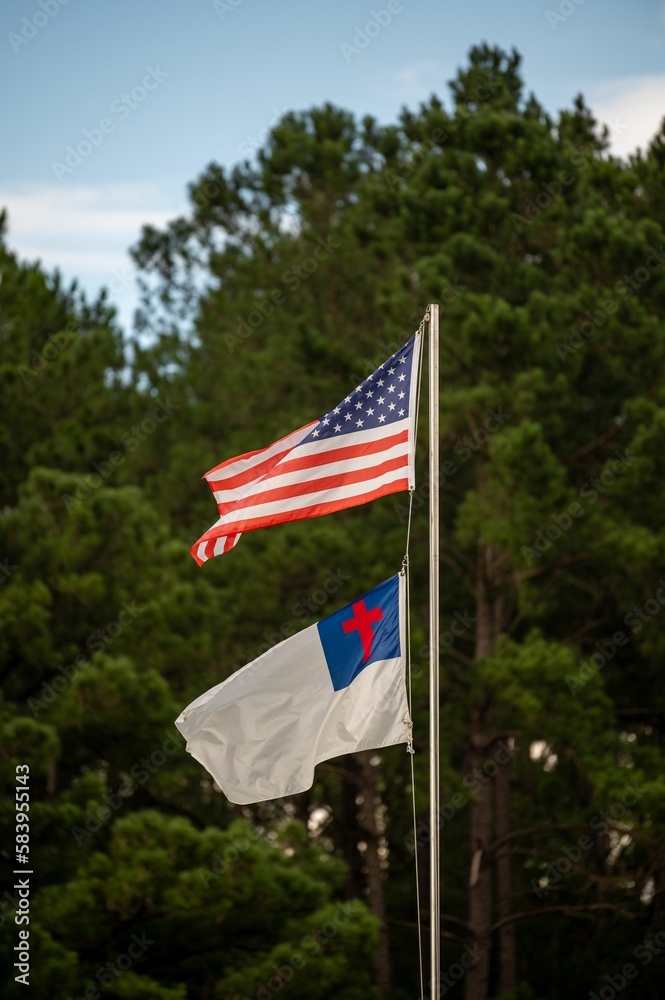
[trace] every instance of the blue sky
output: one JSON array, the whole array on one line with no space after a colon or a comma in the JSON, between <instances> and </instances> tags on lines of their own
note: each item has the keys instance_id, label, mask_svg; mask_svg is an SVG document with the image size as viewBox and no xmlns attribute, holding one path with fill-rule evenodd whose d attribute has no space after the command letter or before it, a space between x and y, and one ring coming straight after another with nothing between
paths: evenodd
<instances>
[{"instance_id":1,"label":"blue sky","mask_svg":"<svg viewBox=\"0 0 665 1000\"><path fill-rule=\"evenodd\" d=\"M599 118L611 126L614 149L620 156L649 141L665 112L665 0L471 0L456 3L433 0L367 0L309 0L13 0L0 9L0 81L4 98L0 112L5 140L0 171L0 202L10 209L10 245L27 259L41 259L48 270L58 266L67 279L77 277L92 295L104 284L119 307L122 326L130 328L136 281L127 252L145 221L160 225L186 208L186 187L212 159L229 165L252 154L281 113L327 102L392 122L403 105L415 107L434 91L448 100L447 82L465 62L470 46L483 41L521 51L526 85L551 112L568 106L580 90ZM67 147L89 142L90 153L66 162ZM373 21L366 35L355 34Z\"/></svg>"}]
</instances>

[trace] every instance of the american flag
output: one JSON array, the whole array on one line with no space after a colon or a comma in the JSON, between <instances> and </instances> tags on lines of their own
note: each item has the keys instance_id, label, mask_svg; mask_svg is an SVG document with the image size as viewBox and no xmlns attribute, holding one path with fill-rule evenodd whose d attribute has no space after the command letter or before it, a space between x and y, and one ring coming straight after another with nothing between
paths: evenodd
<instances>
[{"instance_id":1,"label":"american flag","mask_svg":"<svg viewBox=\"0 0 665 1000\"><path fill-rule=\"evenodd\" d=\"M222 463L204 474L218 504L219 519L190 549L198 565L233 548L242 533L281 523L323 515L367 502L387 494L414 488L415 419L421 336L419 332L329 412L263 449L247 453Z\"/></svg>"}]
</instances>

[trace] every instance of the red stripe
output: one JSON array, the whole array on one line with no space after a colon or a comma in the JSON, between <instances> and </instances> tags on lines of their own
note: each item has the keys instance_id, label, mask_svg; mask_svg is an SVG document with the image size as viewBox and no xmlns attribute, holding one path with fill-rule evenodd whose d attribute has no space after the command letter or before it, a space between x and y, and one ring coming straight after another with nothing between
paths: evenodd
<instances>
[{"instance_id":1,"label":"red stripe","mask_svg":"<svg viewBox=\"0 0 665 1000\"><path fill-rule=\"evenodd\" d=\"M209 537L205 544L204 559L198 555L198 548L204 540L205 536L203 536L191 547L190 552L193 557L199 566L202 566L204 562L214 557L214 549L218 538L223 536L224 532L219 532L219 534ZM233 548L240 533L236 532L228 535L225 540L222 554L225 554ZM206 536L210 533L206 531Z\"/></svg>"},{"instance_id":2,"label":"red stripe","mask_svg":"<svg viewBox=\"0 0 665 1000\"><path fill-rule=\"evenodd\" d=\"M248 491L245 497L224 501L217 501L218 511L221 516L255 502L263 502L263 498L274 496L267 489L273 477L304 471L339 462L352 461L378 454L400 444L408 443L408 430L404 430L383 439L355 445L344 446L328 451L320 451L300 458L284 459L278 464L271 460L263 464L269 468L262 482L257 482L257 489ZM371 467L370 474L380 475L381 470L390 471L390 466L385 463L383 465ZM283 487L283 489L297 489L294 494L312 492L312 486L300 489L296 487ZM399 461L408 463L408 456L402 456ZM356 481L351 479L346 480L340 479L340 483ZM223 484L230 488L231 479ZM274 498L279 497L275 486ZM210 483L213 494L215 484ZM297 455L298 445L293 450ZM284 498L290 494L284 493ZM321 483L327 482L322 478Z\"/></svg>"},{"instance_id":3,"label":"red stripe","mask_svg":"<svg viewBox=\"0 0 665 1000\"><path fill-rule=\"evenodd\" d=\"M236 475L219 478L207 479L213 492L221 489L231 489L240 487L261 478L280 462L279 473L297 471L318 465L324 465L334 461L340 461L378 453L400 443L408 441L408 428L385 438L360 444L343 446L328 451L323 449L311 455L293 459L285 458L291 451L297 452L300 445L295 445Z\"/></svg>"},{"instance_id":4,"label":"red stripe","mask_svg":"<svg viewBox=\"0 0 665 1000\"><path fill-rule=\"evenodd\" d=\"M408 430L406 429L388 437L360 444L345 446L328 451L324 450L299 458L286 459L280 465L279 474L302 470L339 461L343 461L379 453L401 443L408 442ZM297 455L299 447L297 445L293 452Z\"/></svg>"},{"instance_id":5,"label":"red stripe","mask_svg":"<svg viewBox=\"0 0 665 1000\"><path fill-rule=\"evenodd\" d=\"M271 514L267 513L259 517L209 529L201 538L199 542L212 538L216 538L229 532L242 533L287 522L319 516L357 506L391 493L405 491L409 489L409 481L407 477L384 485L374 490L358 496L314 504L308 507L290 511L283 511Z\"/></svg>"},{"instance_id":6,"label":"red stripe","mask_svg":"<svg viewBox=\"0 0 665 1000\"><path fill-rule=\"evenodd\" d=\"M267 450L270 446L270 445L265 448L259 449L233 457L214 467L204 474L202 478L208 480L214 473L218 473L225 468L244 460L247 460Z\"/></svg>"},{"instance_id":7,"label":"red stripe","mask_svg":"<svg viewBox=\"0 0 665 1000\"><path fill-rule=\"evenodd\" d=\"M408 467L408 455L402 455L386 461L380 465L369 468L356 469L345 473L338 473L308 481L304 480L285 486L266 489L251 494L229 506L235 511L240 511L248 507L314 493L322 493L331 489L338 489L344 486L377 479L384 474Z\"/></svg>"},{"instance_id":8,"label":"red stripe","mask_svg":"<svg viewBox=\"0 0 665 1000\"><path fill-rule=\"evenodd\" d=\"M212 468L202 477L206 479L214 473L216 473L225 468L240 461L249 459L266 451L283 441L284 441L307 427L313 428L318 424L319 420L315 420L293 431L274 442L262 448L239 455L227 460ZM282 454L296 445L292 445L283 449ZM253 466L251 470L246 470L247 472L256 470L257 466ZM277 453L278 458L280 453Z\"/></svg>"},{"instance_id":9,"label":"red stripe","mask_svg":"<svg viewBox=\"0 0 665 1000\"><path fill-rule=\"evenodd\" d=\"M220 488L229 489L238 488L254 481L262 478L296 446L292 447L284 450L242 472L227 477L211 479L206 476L209 485L213 492Z\"/></svg>"},{"instance_id":10,"label":"red stripe","mask_svg":"<svg viewBox=\"0 0 665 1000\"><path fill-rule=\"evenodd\" d=\"M234 547L238 532L228 536L224 544L223 553L227 553L229 551Z\"/></svg>"}]
</instances>

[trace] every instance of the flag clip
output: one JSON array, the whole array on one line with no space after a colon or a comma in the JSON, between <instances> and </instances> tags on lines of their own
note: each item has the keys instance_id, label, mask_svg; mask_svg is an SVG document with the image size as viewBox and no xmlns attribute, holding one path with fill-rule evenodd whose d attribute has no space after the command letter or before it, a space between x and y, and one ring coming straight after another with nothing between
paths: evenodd
<instances>
[{"instance_id":1,"label":"flag clip","mask_svg":"<svg viewBox=\"0 0 665 1000\"><path fill-rule=\"evenodd\" d=\"M406 752L413 755L415 754L415 750L413 744L412 729L413 731L413 723L411 719L407 717L403 718L403 722L407 729L409 734L407 743Z\"/></svg>"}]
</instances>

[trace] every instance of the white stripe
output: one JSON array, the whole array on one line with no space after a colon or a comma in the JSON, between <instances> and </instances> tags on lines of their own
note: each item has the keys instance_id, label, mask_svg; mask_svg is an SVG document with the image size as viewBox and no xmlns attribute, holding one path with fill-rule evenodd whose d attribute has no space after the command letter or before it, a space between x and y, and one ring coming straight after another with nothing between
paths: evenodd
<instances>
[{"instance_id":1,"label":"white stripe","mask_svg":"<svg viewBox=\"0 0 665 1000\"><path fill-rule=\"evenodd\" d=\"M334 438L310 441L305 444L291 443L284 451L284 460L309 456L329 452L334 452L341 448L361 446L369 442L380 441L409 429L409 418L405 417L388 425L375 428L347 433L341 438ZM269 457L278 454L275 445L249 460L241 459L216 473L213 469L204 477L209 483L214 492L217 486L223 487L225 481L246 471L253 466L259 465ZM227 500L218 499L217 493L222 494L218 489L215 493L218 503L231 502L244 496L259 479L255 479L242 486L229 490ZM301 429L294 433L301 440L313 430L314 426L310 425L307 433L303 434Z\"/></svg>"},{"instance_id":2,"label":"white stripe","mask_svg":"<svg viewBox=\"0 0 665 1000\"><path fill-rule=\"evenodd\" d=\"M299 445L295 451L293 457L305 457L312 454L335 450L342 447L353 447L367 443L381 440L409 429L410 425L410 419L406 416L398 420L375 428L361 429L338 436L326 439L315 439Z\"/></svg>"},{"instance_id":3,"label":"white stripe","mask_svg":"<svg viewBox=\"0 0 665 1000\"><path fill-rule=\"evenodd\" d=\"M224 553L224 547L230 535L224 535L215 539L212 554L213 557ZM202 543L197 546L197 555L202 562L208 561L209 557L206 553L206 549L211 539L206 540L208 541ZM241 536L238 532L231 548L235 546Z\"/></svg>"},{"instance_id":4,"label":"white stripe","mask_svg":"<svg viewBox=\"0 0 665 1000\"><path fill-rule=\"evenodd\" d=\"M246 508L231 511L220 517L210 530L254 518L260 518L272 514L305 509L319 504L362 496L368 492L368 487L373 491L387 484L408 478L408 470L405 462L404 467L374 478L368 482L364 481L339 487L335 487L315 493L269 502Z\"/></svg>"},{"instance_id":5,"label":"white stripe","mask_svg":"<svg viewBox=\"0 0 665 1000\"><path fill-rule=\"evenodd\" d=\"M292 449L314 428L314 424L310 423L304 427L299 428L286 437L258 451L249 457L241 456L227 465L222 463L207 472L203 478L210 482L219 479L220 481L246 472L252 468L275 456Z\"/></svg>"},{"instance_id":6,"label":"white stripe","mask_svg":"<svg viewBox=\"0 0 665 1000\"><path fill-rule=\"evenodd\" d=\"M254 494L259 495L264 492L303 482L310 482L333 475L342 475L347 472L353 472L360 468L369 470L395 458L409 457L409 441L403 441L384 451L366 456L358 456L334 462L334 453L330 454L331 461L324 465L311 466L311 468L282 473L278 472L279 466L268 476L253 484L250 491L247 486L233 490L215 491L213 495L218 504L225 504L243 499ZM300 457L300 448L292 457Z\"/></svg>"},{"instance_id":7,"label":"white stripe","mask_svg":"<svg viewBox=\"0 0 665 1000\"><path fill-rule=\"evenodd\" d=\"M420 362L420 353L423 341L423 335L418 331L415 336L412 358L411 377L409 395L410 402L409 419L411 425L409 437L410 452L409 450L410 479L409 488L415 490L415 458L416 438L415 417L417 412L418 396L418 381Z\"/></svg>"}]
</instances>

